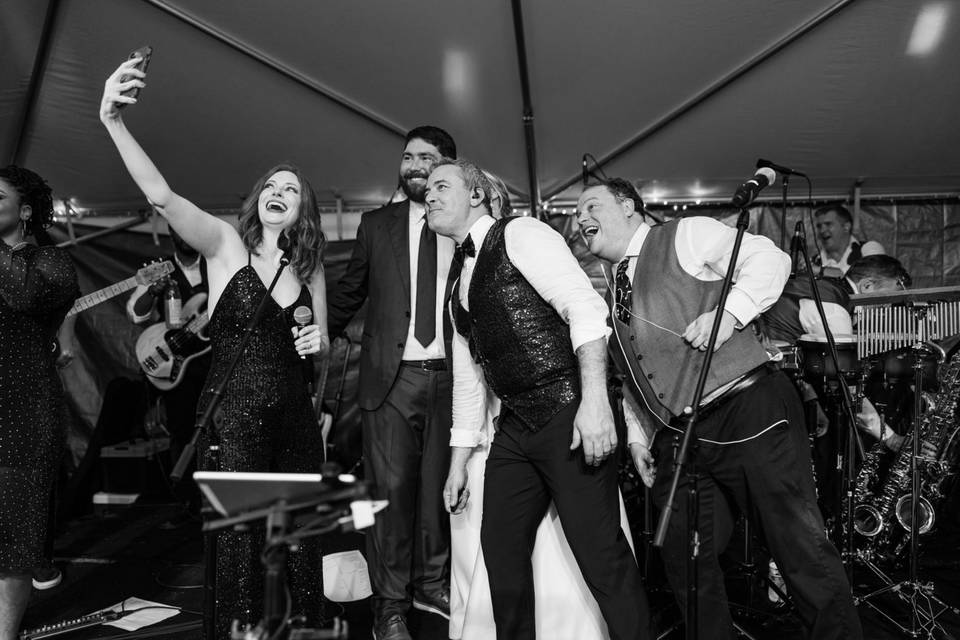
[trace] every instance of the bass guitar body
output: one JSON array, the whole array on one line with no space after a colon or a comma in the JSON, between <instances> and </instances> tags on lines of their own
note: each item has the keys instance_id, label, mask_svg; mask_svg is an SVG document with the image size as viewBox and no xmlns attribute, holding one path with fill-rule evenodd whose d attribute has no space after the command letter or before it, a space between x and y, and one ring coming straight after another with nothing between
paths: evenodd
<instances>
[{"instance_id":1,"label":"bass guitar body","mask_svg":"<svg viewBox=\"0 0 960 640\"><path fill-rule=\"evenodd\" d=\"M208 294L200 293L191 297L183 306L182 315L188 321L183 327L174 329L167 328L165 322L156 323L145 330L138 339L135 348L136 357L142 369L152 384L163 392L175 387L181 382L192 361L210 351L209 339L202 333L208 321L205 306Z\"/></svg>"}]
</instances>

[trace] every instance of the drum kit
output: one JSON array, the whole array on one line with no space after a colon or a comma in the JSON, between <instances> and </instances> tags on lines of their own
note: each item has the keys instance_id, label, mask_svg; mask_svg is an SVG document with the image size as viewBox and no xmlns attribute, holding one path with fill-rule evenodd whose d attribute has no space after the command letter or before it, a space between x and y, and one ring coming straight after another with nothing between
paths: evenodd
<instances>
[{"instance_id":1,"label":"drum kit","mask_svg":"<svg viewBox=\"0 0 960 640\"><path fill-rule=\"evenodd\" d=\"M856 335L834 334L840 362L839 375L831 359L826 338L820 335L805 334L795 343L780 341L771 341L779 353L779 367L795 381L804 381L829 394L836 393L840 379L851 385L857 385L861 396L867 382L871 380L879 381L886 391L901 384L912 382L916 363L918 359L923 370L925 390L936 390L937 380L937 370L944 358L943 349L931 342L920 345L919 353L912 347L902 347L871 355L862 359L858 356Z\"/></svg>"}]
</instances>

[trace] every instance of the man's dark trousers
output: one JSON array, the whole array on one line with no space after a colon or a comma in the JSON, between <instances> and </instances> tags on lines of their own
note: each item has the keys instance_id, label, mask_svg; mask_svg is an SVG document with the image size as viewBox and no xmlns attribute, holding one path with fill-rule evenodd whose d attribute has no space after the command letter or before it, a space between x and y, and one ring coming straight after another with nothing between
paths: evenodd
<instances>
[{"instance_id":1,"label":"man's dark trousers","mask_svg":"<svg viewBox=\"0 0 960 640\"><path fill-rule=\"evenodd\" d=\"M698 613L698 638L731 640L735 637L719 557L731 537L736 510L747 515L759 529L784 578L790 596L809 635L817 640L862 638L862 632L839 554L826 535L815 496L809 447L802 406L790 380L779 371L766 376L713 411L705 413L697 426L697 437L719 441L743 441L728 446L699 442L696 459L699 502ZM681 606L685 603L686 584L688 476L680 483L662 554L670 583ZM653 447L658 470L653 490L654 503L661 508L666 501L672 479L675 431L664 428L657 433Z\"/></svg>"},{"instance_id":2,"label":"man's dark trousers","mask_svg":"<svg viewBox=\"0 0 960 640\"><path fill-rule=\"evenodd\" d=\"M413 581L413 597L422 596L434 598L446 590L449 580L449 517L443 506L442 493L450 458L452 376L448 370L433 371L401 364L395 383L378 409L361 411L366 479L372 482L378 498L390 500L387 509L377 515L373 529L366 537L370 576L374 594L373 608L378 619L397 613L406 615L411 599L406 586Z\"/></svg>"},{"instance_id":3,"label":"man's dark trousers","mask_svg":"<svg viewBox=\"0 0 960 640\"><path fill-rule=\"evenodd\" d=\"M489 579L498 640L535 640L536 634L533 578L531 558L538 526L553 500L566 538L607 623L611 640L632 640L649 637L649 609L635 558L620 527L616 455L610 457L597 468L585 464L582 447L570 452L574 420L579 403L575 401L569 404L536 432L527 429L517 416L505 408L486 463L481 543Z\"/></svg>"}]
</instances>

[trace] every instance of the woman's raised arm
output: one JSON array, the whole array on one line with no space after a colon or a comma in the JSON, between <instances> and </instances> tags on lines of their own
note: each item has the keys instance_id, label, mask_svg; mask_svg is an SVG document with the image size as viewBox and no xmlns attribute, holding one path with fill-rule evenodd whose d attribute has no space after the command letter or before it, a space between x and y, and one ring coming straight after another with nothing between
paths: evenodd
<instances>
[{"instance_id":1,"label":"woman's raised arm","mask_svg":"<svg viewBox=\"0 0 960 640\"><path fill-rule=\"evenodd\" d=\"M173 192L153 162L126 127L121 116L121 106L136 104L138 99L122 94L133 87L144 88L146 73L134 67L141 59L133 58L122 63L106 81L100 109L100 118L114 142L129 173L148 200L168 221L184 240L209 259L215 258L223 246L225 238L234 231L230 225L203 211L188 200Z\"/></svg>"}]
</instances>

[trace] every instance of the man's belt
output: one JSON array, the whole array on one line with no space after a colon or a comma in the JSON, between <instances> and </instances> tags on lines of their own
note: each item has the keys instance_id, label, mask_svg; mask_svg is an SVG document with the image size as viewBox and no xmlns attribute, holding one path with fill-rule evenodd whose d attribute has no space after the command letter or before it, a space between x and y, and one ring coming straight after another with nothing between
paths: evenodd
<instances>
[{"instance_id":1,"label":"man's belt","mask_svg":"<svg viewBox=\"0 0 960 640\"><path fill-rule=\"evenodd\" d=\"M705 405L700 408L699 416L702 418L711 413L751 387L760 380L778 371L777 365L771 362L767 362L748 372L722 393L718 396L712 399Z\"/></svg>"},{"instance_id":2,"label":"man's belt","mask_svg":"<svg viewBox=\"0 0 960 640\"><path fill-rule=\"evenodd\" d=\"M401 361L401 365L428 371L443 371L447 370L447 363L445 359L439 358L440 359L418 360L405 360Z\"/></svg>"}]
</instances>

